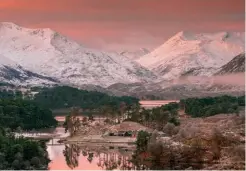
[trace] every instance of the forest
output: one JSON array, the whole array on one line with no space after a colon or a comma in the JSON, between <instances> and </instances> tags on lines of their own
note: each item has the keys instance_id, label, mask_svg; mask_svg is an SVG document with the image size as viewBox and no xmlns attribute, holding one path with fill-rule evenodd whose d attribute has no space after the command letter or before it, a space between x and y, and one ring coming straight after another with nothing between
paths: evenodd
<instances>
[{"instance_id":1,"label":"forest","mask_svg":"<svg viewBox=\"0 0 246 171\"><path fill-rule=\"evenodd\" d=\"M139 101L137 98L125 96L120 97L112 96L107 95L107 94L94 91L90 91L80 90L79 89L65 86L61 86L59 87L49 88L45 88L41 90L38 94L35 95L34 100L36 103L43 107L51 109L57 109L75 107L73 106L79 107L85 109L97 109L102 106L109 105L107 106L115 107L119 108L120 104L123 102L128 105L129 104L138 103Z\"/></svg>"}]
</instances>

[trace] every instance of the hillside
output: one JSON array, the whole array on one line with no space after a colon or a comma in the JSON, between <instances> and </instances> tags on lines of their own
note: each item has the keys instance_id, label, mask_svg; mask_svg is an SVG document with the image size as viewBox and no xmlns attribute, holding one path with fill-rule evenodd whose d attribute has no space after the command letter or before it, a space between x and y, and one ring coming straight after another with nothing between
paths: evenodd
<instances>
[{"instance_id":1,"label":"hillside","mask_svg":"<svg viewBox=\"0 0 246 171\"><path fill-rule=\"evenodd\" d=\"M244 51L244 43L245 45L244 37L245 33L235 32L204 33L197 34L193 33L185 32L180 32L178 33L152 52L140 58L136 61L142 65L161 75L165 79L169 80L176 79L182 76L194 75L209 76L213 74L222 66L229 62L234 57Z\"/></svg>"},{"instance_id":2,"label":"hillside","mask_svg":"<svg viewBox=\"0 0 246 171\"><path fill-rule=\"evenodd\" d=\"M150 71L137 63L130 60L129 58L111 53L107 53L88 48L48 28L42 29L30 29L21 27L12 23L4 23L0 23L0 34L1 38L0 47L0 54L9 60L19 64L24 69L34 73L53 78L64 84L70 84L78 86L86 84L100 85L100 86L105 87L115 83L149 82L155 80L157 77ZM4 63L0 62L4 65Z\"/></svg>"}]
</instances>

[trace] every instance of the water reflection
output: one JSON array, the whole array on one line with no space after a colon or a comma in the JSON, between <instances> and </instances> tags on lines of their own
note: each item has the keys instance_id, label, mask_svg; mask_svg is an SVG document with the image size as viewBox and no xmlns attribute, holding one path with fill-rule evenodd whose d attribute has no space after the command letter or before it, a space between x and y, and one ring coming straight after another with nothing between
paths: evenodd
<instances>
[{"instance_id":1,"label":"water reflection","mask_svg":"<svg viewBox=\"0 0 246 171\"><path fill-rule=\"evenodd\" d=\"M78 159L80 155L80 148L76 145L70 144L72 145L65 145L65 148L63 152L64 156L66 160L67 166L69 166L70 169L72 169L78 166Z\"/></svg>"},{"instance_id":2,"label":"water reflection","mask_svg":"<svg viewBox=\"0 0 246 171\"><path fill-rule=\"evenodd\" d=\"M116 148L112 149L104 147L89 147L73 144L67 144L64 149L63 152L66 164L70 169L89 170L112 170L116 169L125 170L130 170L135 169L135 168L130 161L132 153L132 151L131 150L121 149ZM50 169L58 169L56 168L52 168L52 164ZM67 168L62 168L65 169Z\"/></svg>"}]
</instances>

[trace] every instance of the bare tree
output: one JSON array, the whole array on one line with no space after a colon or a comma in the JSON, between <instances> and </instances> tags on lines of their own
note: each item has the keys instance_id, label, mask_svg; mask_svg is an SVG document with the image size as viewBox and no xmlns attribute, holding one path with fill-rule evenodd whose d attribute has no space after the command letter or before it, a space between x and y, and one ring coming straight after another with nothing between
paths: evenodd
<instances>
[{"instance_id":1,"label":"bare tree","mask_svg":"<svg viewBox=\"0 0 246 171\"><path fill-rule=\"evenodd\" d=\"M71 112L66 119L67 119L67 128L70 134L70 136L74 136L76 132L77 132L81 125L80 126L80 122L78 118L77 117L79 113L79 108L72 108Z\"/></svg>"}]
</instances>

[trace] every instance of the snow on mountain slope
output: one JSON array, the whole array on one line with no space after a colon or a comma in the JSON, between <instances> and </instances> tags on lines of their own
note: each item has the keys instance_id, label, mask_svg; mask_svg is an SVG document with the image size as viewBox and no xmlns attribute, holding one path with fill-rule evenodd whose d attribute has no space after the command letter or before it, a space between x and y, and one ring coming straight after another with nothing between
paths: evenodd
<instances>
[{"instance_id":1,"label":"snow on mountain slope","mask_svg":"<svg viewBox=\"0 0 246 171\"><path fill-rule=\"evenodd\" d=\"M129 58L129 59L136 60L145 55L151 52L147 49L145 48L140 48L139 50L131 51L126 50L119 53L119 54Z\"/></svg>"},{"instance_id":2,"label":"snow on mountain slope","mask_svg":"<svg viewBox=\"0 0 246 171\"><path fill-rule=\"evenodd\" d=\"M136 61L142 65L154 71L162 76L166 79L175 79L181 76L190 75L211 75L216 72L218 68L230 61L235 56L244 51L245 39L244 41L245 33L235 32L204 33L200 34L195 34L187 32L179 32L174 36L167 41L161 46L152 52L140 58Z\"/></svg>"},{"instance_id":3,"label":"snow on mountain slope","mask_svg":"<svg viewBox=\"0 0 246 171\"><path fill-rule=\"evenodd\" d=\"M53 85L58 83L58 81L52 78L43 76L26 70L13 61L1 55L0 56L0 82L11 83L9 84L20 85L44 85Z\"/></svg>"},{"instance_id":4,"label":"snow on mountain slope","mask_svg":"<svg viewBox=\"0 0 246 171\"><path fill-rule=\"evenodd\" d=\"M63 36L56 32L49 29L29 29L18 26L12 23L0 23L0 54L1 54L22 66L24 68L33 72L55 78L66 84L81 85L88 84L99 85L105 87L115 83L125 83L144 82L151 81L157 78L153 73L140 65L123 56L102 52L87 48Z\"/></svg>"}]
</instances>

